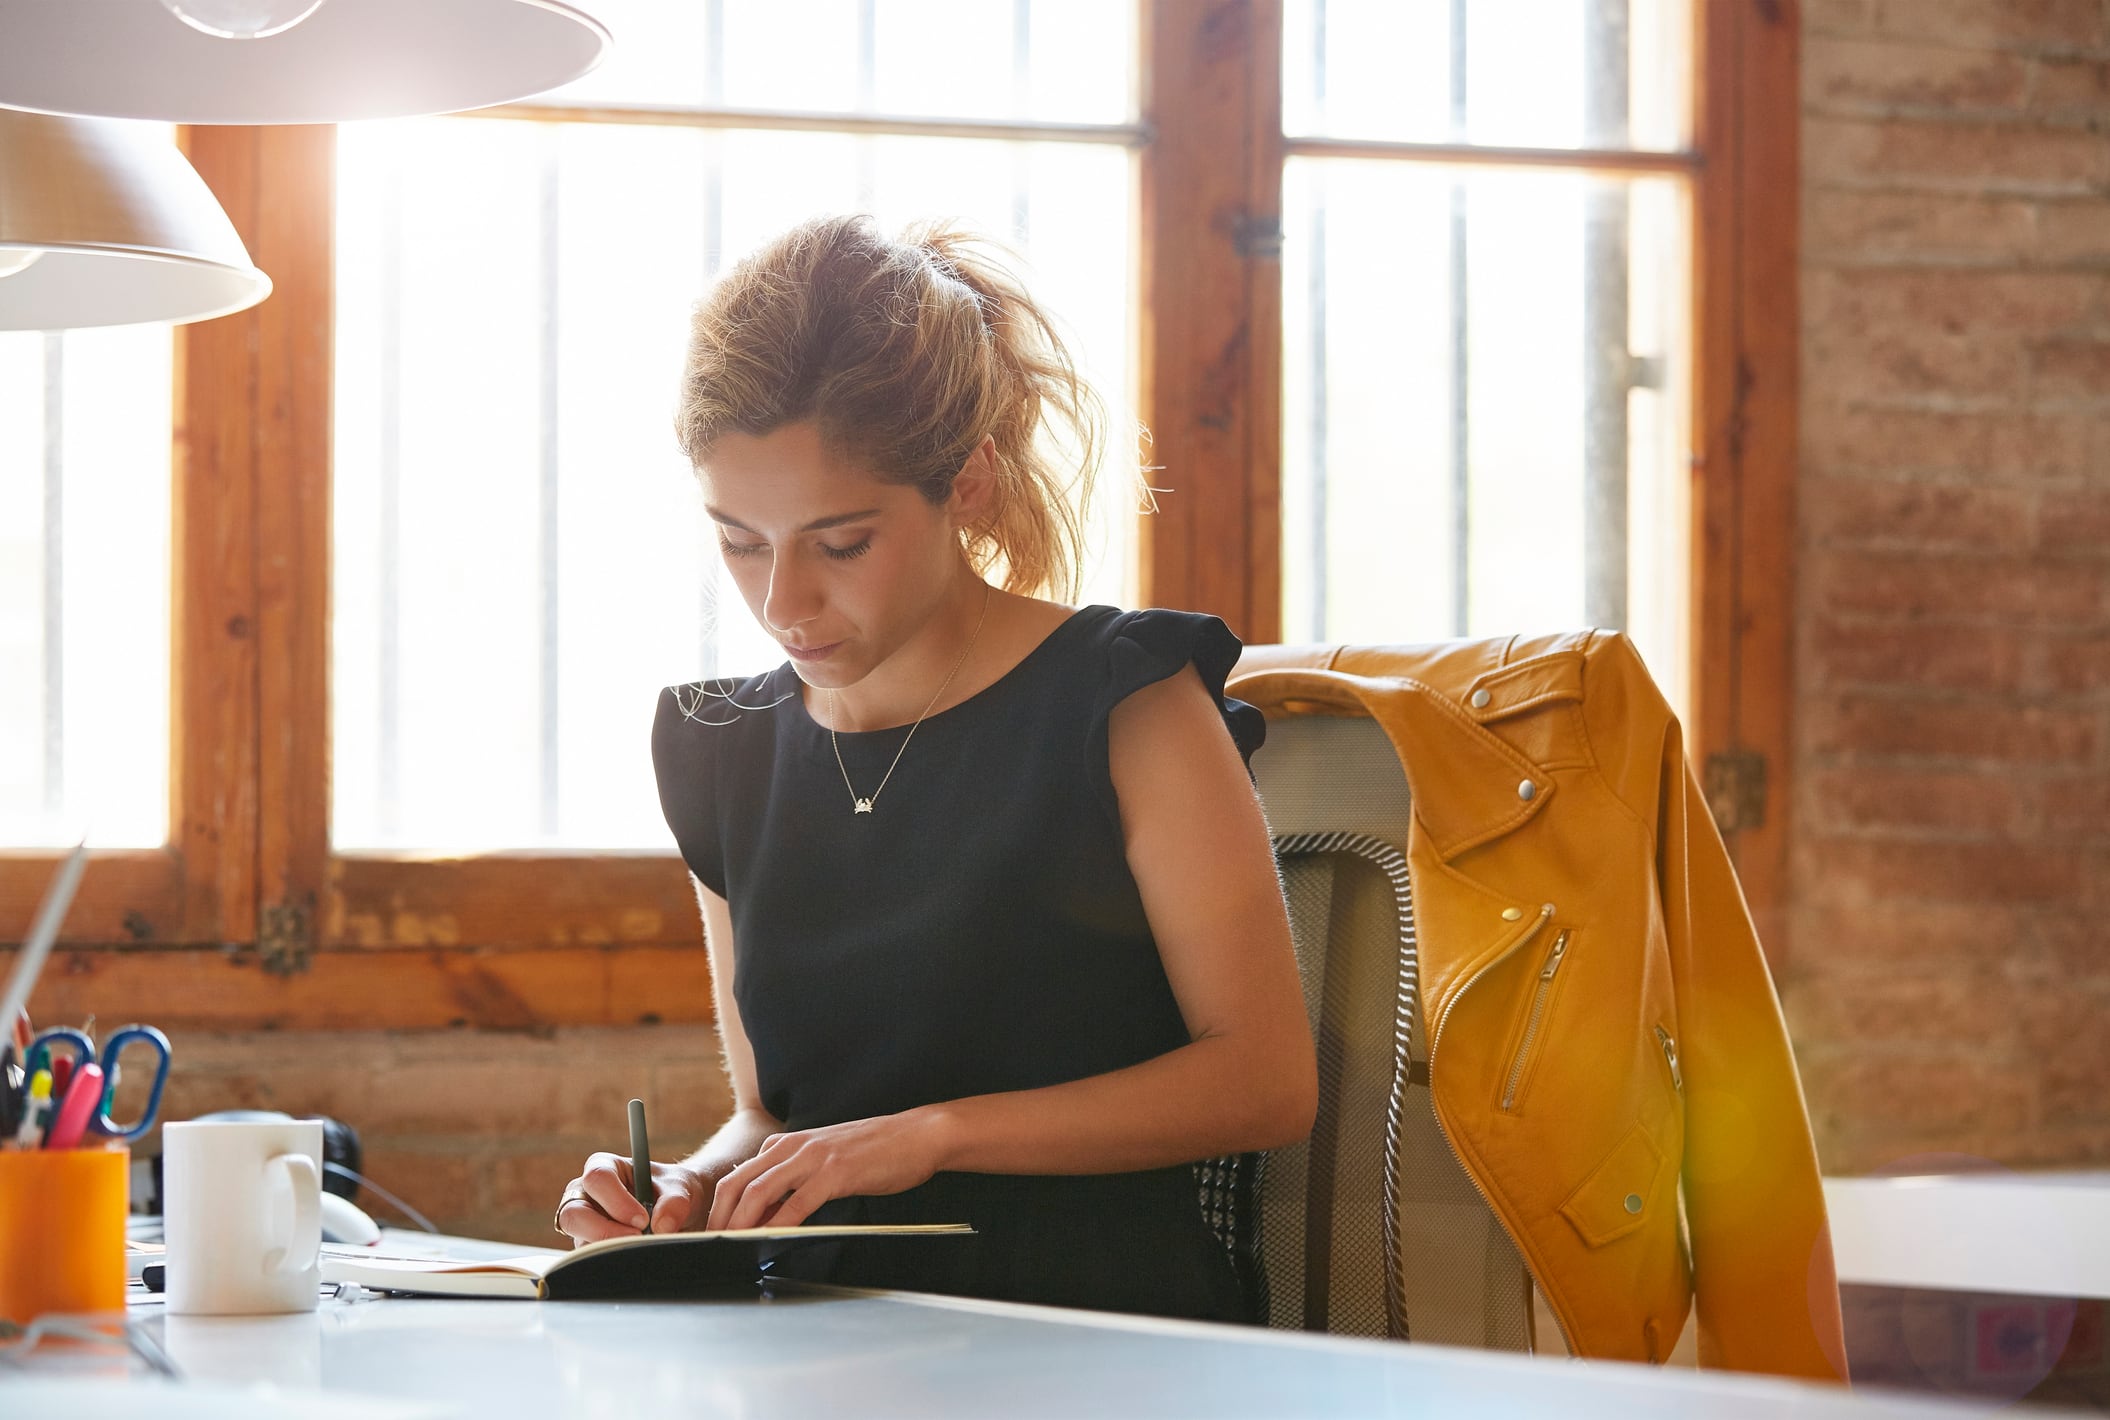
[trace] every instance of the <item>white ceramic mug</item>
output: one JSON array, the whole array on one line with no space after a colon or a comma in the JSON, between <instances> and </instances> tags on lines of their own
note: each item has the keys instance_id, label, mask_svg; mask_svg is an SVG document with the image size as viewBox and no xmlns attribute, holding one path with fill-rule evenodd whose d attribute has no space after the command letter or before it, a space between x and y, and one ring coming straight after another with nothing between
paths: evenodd
<instances>
[{"instance_id":1,"label":"white ceramic mug","mask_svg":"<svg viewBox=\"0 0 2110 1420\"><path fill-rule=\"evenodd\" d=\"M319 1289L321 1121L192 1121L166 1124L162 1130L167 1311L179 1315L248 1315L314 1310Z\"/></svg>"}]
</instances>

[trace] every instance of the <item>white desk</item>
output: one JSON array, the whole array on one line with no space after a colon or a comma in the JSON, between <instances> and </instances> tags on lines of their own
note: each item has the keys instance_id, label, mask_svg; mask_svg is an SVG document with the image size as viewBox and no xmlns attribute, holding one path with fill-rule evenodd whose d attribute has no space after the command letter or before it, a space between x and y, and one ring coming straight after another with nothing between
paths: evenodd
<instances>
[{"instance_id":1,"label":"white desk","mask_svg":"<svg viewBox=\"0 0 2110 1420\"><path fill-rule=\"evenodd\" d=\"M182 1386L135 1377L0 1379L0 1413L96 1414L113 1397L131 1413L238 1420L240 1416L495 1417L735 1416L804 1417L1100 1416L1559 1417L1860 1420L1981 1414L1948 1404L1761 1379L1543 1359L913 1296L803 1290L764 1300L697 1303L538 1303L377 1298L327 1303L315 1314L254 1319L161 1317L152 1325L188 1379Z\"/></svg>"},{"instance_id":2,"label":"white desk","mask_svg":"<svg viewBox=\"0 0 2110 1420\"><path fill-rule=\"evenodd\" d=\"M1825 1188L1838 1275L1842 1282L1966 1292L2013 1293L2046 1297L2110 1299L2110 1172L2023 1173L1997 1172L1917 1177L1826 1179Z\"/></svg>"}]
</instances>

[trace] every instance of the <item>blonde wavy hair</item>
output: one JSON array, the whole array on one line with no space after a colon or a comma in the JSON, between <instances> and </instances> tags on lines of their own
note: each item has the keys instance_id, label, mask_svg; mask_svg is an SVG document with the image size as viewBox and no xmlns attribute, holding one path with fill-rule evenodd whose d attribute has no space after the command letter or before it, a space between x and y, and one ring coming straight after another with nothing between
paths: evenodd
<instances>
[{"instance_id":1,"label":"blonde wavy hair","mask_svg":"<svg viewBox=\"0 0 2110 1420\"><path fill-rule=\"evenodd\" d=\"M812 420L830 446L888 482L914 486L934 504L945 502L962 467L986 436L995 446L996 489L989 514L963 533L963 550L976 571L1014 593L1075 598L1085 556L1085 520L1104 445L1105 407L1078 370L1048 312L1029 296L999 247L947 223L920 223L891 240L866 216L812 219L781 235L733 267L694 308L676 424L680 446L695 465L727 431L760 437L788 424Z\"/></svg>"}]
</instances>

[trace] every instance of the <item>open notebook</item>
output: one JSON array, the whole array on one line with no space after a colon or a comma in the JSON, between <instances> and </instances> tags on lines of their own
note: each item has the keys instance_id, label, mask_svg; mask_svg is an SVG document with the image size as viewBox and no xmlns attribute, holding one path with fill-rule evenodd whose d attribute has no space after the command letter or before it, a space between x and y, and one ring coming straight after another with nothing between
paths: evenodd
<instances>
[{"instance_id":1,"label":"open notebook","mask_svg":"<svg viewBox=\"0 0 2110 1420\"><path fill-rule=\"evenodd\" d=\"M376 1290L454 1297L509 1297L550 1300L701 1296L747 1291L765 1274L768 1261L790 1248L846 1239L912 1239L972 1237L974 1230L966 1224L769 1227L764 1228L631 1236L587 1243L567 1252L554 1251L494 1261L452 1261L352 1254L346 1249L327 1249L320 1263L324 1282L356 1284Z\"/></svg>"}]
</instances>

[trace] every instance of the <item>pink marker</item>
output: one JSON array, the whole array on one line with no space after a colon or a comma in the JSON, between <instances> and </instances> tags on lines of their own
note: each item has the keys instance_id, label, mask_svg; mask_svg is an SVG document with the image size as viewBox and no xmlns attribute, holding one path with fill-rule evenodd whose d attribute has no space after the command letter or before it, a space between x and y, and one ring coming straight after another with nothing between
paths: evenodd
<instances>
[{"instance_id":1,"label":"pink marker","mask_svg":"<svg viewBox=\"0 0 2110 1420\"><path fill-rule=\"evenodd\" d=\"M99 1064L88 1062L77 1069L46 1134L43 1147L50 1149L70 1149L80 1144L94 1115L101 1105L104 1092L104 1074Z\"/></svg>"}]
</instances>

